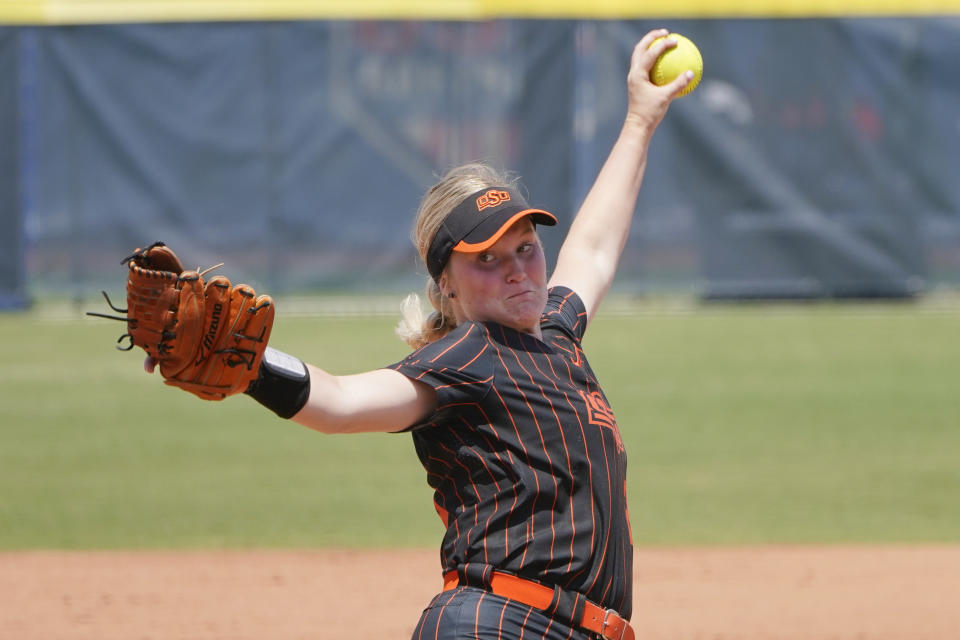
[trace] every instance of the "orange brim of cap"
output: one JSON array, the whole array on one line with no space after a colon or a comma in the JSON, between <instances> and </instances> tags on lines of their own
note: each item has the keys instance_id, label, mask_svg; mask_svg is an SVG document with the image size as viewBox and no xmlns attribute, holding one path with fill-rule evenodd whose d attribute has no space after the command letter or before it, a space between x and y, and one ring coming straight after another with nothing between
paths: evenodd
<instances>
[{"instance_id":1,"label":"orange brim of cap","mask_svg":"<svg viewBox=\"0 0 960 640\"><path fill-rule=\"evenodd\" d=\"M478 243L468 243L462 240L451 250L462 253L475 253L483 251L494 245L510 228L514 224L519 220L524 217L532 215L540 215L545 216L552 220L552 224L556 224L557 220L553 214L540 209L527 209L516 213L509 218L498 228L496 232L487 239Z\"/></svg>"}]
</instances>

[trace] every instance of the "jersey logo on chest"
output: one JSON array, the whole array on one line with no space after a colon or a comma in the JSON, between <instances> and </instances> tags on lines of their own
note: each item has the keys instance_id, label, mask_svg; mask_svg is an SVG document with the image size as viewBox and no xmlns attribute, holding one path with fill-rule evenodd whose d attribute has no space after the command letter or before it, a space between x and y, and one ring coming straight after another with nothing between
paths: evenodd
<instances>
[{"instance_id":1,"label":"jersey logo on chest","mask_svg":"<svg viewBox=\"0 0 960 640\"><path fill-rule=\"evenodd\" d=\"M613 411L603 396L599 391L594 391L589 394L582 390L578 392L586 404L588 411L588 420L590 424L606 429L610 430L613 434L618 452L623 453L624 449L621 437Z\"/></svg>"}]
</instances>

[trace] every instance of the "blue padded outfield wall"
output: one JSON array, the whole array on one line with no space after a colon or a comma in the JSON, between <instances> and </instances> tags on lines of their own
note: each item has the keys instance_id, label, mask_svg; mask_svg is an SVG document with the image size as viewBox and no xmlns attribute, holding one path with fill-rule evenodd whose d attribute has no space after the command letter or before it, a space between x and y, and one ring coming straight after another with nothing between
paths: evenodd
<instances>
[{"instance_id":1,"label":"blue padded outfield wall","mask_svg":"<svg viewBox=\"0 0 960 640\"><path fill-rule=\"evenodd\" d=\"M21 308L27 304L23 222L26 214L19 199L20 171L18 153L19 146L18 129L18 85L17 32L0 30L0 310Z\"/></svg>"},{"instance_id":2,"label":"blue padded outfield wall","mask_svg":"<svg viewBox=\"0 0 960 640\"><path fill-rule=\"evenodd\" d=\"M422 288L423 275L408 235L419 197L441 171L464 161L483 159L520 173L533 204L548 208L568 224L617 133L625 108L624 80L632 46L647 29L664 25L697 41L706 61L705 79L696 92L676 102L653 142L646 181L616 287L626 292L675 291L717 298L772 298L910 296L960 283L960 17L676 20L302 21L123 24L0 27L0 217L0 298L9 306L52 292L93 299L103 287L122 297L122 258L135 247L160 239L173 246L191 268L226 262L221 272L273 294L322 290L386 292ZM563 230L548 230L543 237L552 256Z\"/></svg>"}]
</instances>

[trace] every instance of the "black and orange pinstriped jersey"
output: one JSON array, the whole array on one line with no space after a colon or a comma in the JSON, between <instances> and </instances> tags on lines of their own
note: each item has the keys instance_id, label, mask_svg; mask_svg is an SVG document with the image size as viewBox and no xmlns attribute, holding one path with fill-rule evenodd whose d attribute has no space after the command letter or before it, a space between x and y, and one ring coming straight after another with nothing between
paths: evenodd
<instances>
[{"instance_id":1,"label":"black and orange pinstriped jersey","mask_svg":"<svg viewBox=\"0 0 960 640\"><path fill-rule=\"evenodd\" d=\"M428 420L411 428L416 450L435 493L435 506L447 528L442 547L443 572L481 565L577 592L628 617L631 609L632 547L626 500L626 457L614 415L580 347L587 315L579 297L567 288L552 288L541 320L542 340L495 323L468 322L459 326L447 336L416 351L392 368L437 390L437 410Z\"/></svg>"}]
</instances>

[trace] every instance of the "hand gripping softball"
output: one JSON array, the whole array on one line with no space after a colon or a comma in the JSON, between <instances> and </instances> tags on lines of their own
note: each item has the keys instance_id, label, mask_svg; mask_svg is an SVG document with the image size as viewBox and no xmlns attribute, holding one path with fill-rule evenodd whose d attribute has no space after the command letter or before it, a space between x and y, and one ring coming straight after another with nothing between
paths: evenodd
<instances>
[{"instance_id":1,"label":"hand gripping softball","mask_svg":"<svg viewBox=\"0 0 960 640\"><path fill-rule=\"evenodd\" d=\"M204 285L202 272L185 270L172 250L160 241L144 249L138 249L122 262L128 266L127 309L117 309L103 293L113 311L127 314L123 317L94 313L88 314L127 322L127 331L117 342L129 341L127 346L118 346L122 351L140 347L157 363L166 383L186 390L204 399L217 400L245 391L257 374L271 331L275 312L272 298L265 295L258 296L250 286L244 284L232 285L225 276L216 276Z\"/></svg>"}]
</instances>

